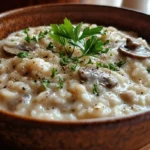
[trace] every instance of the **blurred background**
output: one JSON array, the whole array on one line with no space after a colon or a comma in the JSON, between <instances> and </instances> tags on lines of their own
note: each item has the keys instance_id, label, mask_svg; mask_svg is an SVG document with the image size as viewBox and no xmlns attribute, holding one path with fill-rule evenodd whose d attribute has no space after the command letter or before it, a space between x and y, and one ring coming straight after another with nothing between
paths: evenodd
<instances>
[{"instance_id":1,"label":"blurred background","mask_svg":"<svg viewBox=\"0 0 150 150\"><path fill-rule=\"evenodd\" d=\"M6 1L2 1L1 5L0 6L0 12L2 12L13 9L23 7L35 5L41 4L54 3L74 3L91 4L106 5L120 7L124 7L140 11L144 13L146 13L150 15L150 0L8 0Z\"/></svg>"}]
</instances>

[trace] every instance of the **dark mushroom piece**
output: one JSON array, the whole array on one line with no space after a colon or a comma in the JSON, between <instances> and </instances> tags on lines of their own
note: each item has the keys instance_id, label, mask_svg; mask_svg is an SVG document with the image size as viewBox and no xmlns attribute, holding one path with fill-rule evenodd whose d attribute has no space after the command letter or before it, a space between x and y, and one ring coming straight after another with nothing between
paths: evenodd
<instances>
[{"instance_id":1,"label":"dark mushroom piece","mask_svg":"<svg viewBox=\"0 0 150 150\"><path fill-rule=\"evenodd\" d=\"M20 44L20 45L11 46L5 45L3 47L4 52L6 52L8 54L12 55L16 55L21 52L27 51L29 51L27 52L32 51L32 49Z\"/></svg>"},{"instance_id":2,"label":"dark mushroom piece","mask_svg":"<svg viewBox=\"0 0 150 150\"><path fill-rule=\"evenodd\" d=\"M97 83L107 88L111 88L115 87L118 83L117 79L109 72L103 69L89 68L90 67L85 68L87 67L83 68L80 68L79 71L79 75L82 81L87 82L85 81L90 81L94 83Z\"/></svg>"},{"instance_id":3,"label":"dark mushroom piece","mask_svg":"<svg viewBox=\"0 0 150 150\"><path fill-rule=\"evenodd\" d=\"M118 49L119 52L130 57L137 58L149 58L150 56L150 49L149 49L146 47L145 47L136 41L133 40L129 38L127 38L126 41L126 45L121 45Z\"/></svg>"}]
</instances>

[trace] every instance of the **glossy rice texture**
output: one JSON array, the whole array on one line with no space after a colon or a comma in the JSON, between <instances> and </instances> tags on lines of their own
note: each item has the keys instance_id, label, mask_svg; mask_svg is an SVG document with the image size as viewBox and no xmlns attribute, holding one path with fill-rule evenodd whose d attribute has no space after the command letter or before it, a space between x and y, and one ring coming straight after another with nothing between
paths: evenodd
<instances>
[{"instance_id":1,"label":"glossy rice texture","mask_svg":"<svg viewBox=\"0 0 150 150\"><path fill-rule=\"evenodd\" d=\"M64 66L60 63L61 59L60 55L63 49L61 45L53 41L48 34L37 43L32 40L29 44L25 39L26 35L22 30L11 34L6 38L0 41L0 109L6 111L19 115L42 119L53 120L76 120L92 118L98 118L116 116L120 116L146 110L150 108L150 75L147 70L150 66L150 58L142 59L133 58L123 55L118 52L118 47L124 43L125 43L127 37L135 39L141 44L146 47L148 47L147 42L141 38L138 38L136 34L131 32L122 32L113 27L106 27L107 31L106 35L96 35L103 41L109 40L109 44L107 45L110 49L108 52L97 56L98 57L88 56L82 57L79 63L76 64L69 62ZM83 82L78 71L82 68L94 68L94 71L105 71L117 81L117 85L113 87L109 88L99 83L97 86L98 95L94 93L94 80L88 80ZM30 49L29 56L25 58L20 58L17 56L11 55L3 51L4 46L11 48L17 45L24 45ZM28 34L31 37L39 35L40 31L50 30L50 27L46 26L40 26L42 27L29 28ZM105 67L97 67L97 63L107 64L116 64L122 60L126 63L115 71ZM71 52L74 48L74 56L81 56L81 51L76 47L67 46L66 49ZM51 41L54 46L52 50L47 50L47 47ZM83 28L90 26L91 28L98 25L83 24ZM52 71L53 69L57 70L56 76L52 77ZM43 82L44 80L48 80L47 88L44 87ZM76 65L75 70L71 69L73 65ZM62 87L60 87L60 82L62 82Z\"/></svg>"}]
</instances>

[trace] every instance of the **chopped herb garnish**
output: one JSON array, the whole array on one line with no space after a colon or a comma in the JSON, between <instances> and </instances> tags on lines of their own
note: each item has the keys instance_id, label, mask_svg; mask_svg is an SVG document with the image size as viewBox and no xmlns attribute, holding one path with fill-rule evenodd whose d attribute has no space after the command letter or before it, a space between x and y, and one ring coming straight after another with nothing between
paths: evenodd
<instances>
[{"instance_id":1,"label":"chopped herb garnish","mask_svg":"<svg viewBox=\"0 0 150 150\"><path fill-rule=\"evenodd\" d=\"M115 65L111 63L109 63L108 66L109 69L115 71L119 71L118 67Z\"/></svg>"},{"instance_id":2,"label":"chopped herb garnish","mask_svg":"<svg viewBox=\"0 0 150 150\"><path fill-rule=\"evenodd\" d=\"M60 65L67 65L70 61L70 59L66 56L61 56Z\"/></svg>"},{"instance_id":3,"label":"chopped herb garnish","mask_svg":"<svg viewBox=\"0 0 150 150\"><path fill-rule=\"evenodd\" d=\"M52 42L50 42L46 48L48 50L50 50L54 47Z\"/></svg>"},{"instance_id":4,"label":"chopped herb garnish","mask_svg":"<svg viewBox=\"0 0 150 150\"><path fill-rule=\"evenodd\" d=\"M62 89L64 84L64 80L60 77L59 78L59 82L57 87L60 89Z\"/></svg>"},{"instance_id":5,"label":"chopped herb garnish","mask_svg":"<svg viewBox=\"0 0 150 150\"><path fill-rule=\"evenodd\" d=\"M150 73L150 68L147 68L147 72Z\"/></svg>"},{"instance_id":6,"label":"chopped herb garnish","mask_svg":"<svg viewBox=\"0 0 150 150\"><path fill-rule=\"evenodd\" d=\"M120 62L116 63L116 64L119 68L123 66L126 62L121 60Z\"/></svg>"},{"instance_id":7,"label":"chopped herb garnish","mask_svg":"<svg viewBox=\"0 0 150 150\"><path fill-rule=\"evenodd\" d=\"M48 32L47 30L43 32L41 30L38 36L38 40L43 39L41 38L45 38L45 35L49 33Z\"/></svg>"},{"instance_id":8,"label":"chopped herb garnish","mask_svg":"<svg viewBox=\"0 0 150 150\"><path fill-rule=\"evenodd\" d=\"M74 72L76 70L77 64L72 64L70 68L72 72L73 71Z\"/></svg>"},{"instance_id":9,"label":"chopped herb garnish","mask_svg":"<svg viewBox=\"0 0 150 150\"><path fill-rule=\"evenodd\" d=\"M30 43L31 38L30 37L28 33L29 29L30 28L27 28L22 31L26 34L25 41L26 39L26 42Z\"/></svg>"},{"instance_id":10,"label":"chopped herb garnish","mask_svg":"<svg viewBox=\"0 0 150 150\"><path fill-rule=\"evenodd\" d=\"M52 71L51 77L54 78L55 76L58 72L59 71L55 68L52 68L51 72Z\"/></svg>"},{"instance_id":11,"label":"chopped herb garnish","mask_svg":"<svg viewBox=\"0 0 150 150\"><path fill-rule=\"evenodd\" d=\"M29 56L29 53L27 52L21 52L16 55L20 58L25 58Z\"/></svg>"},{"instance_id":12,"label":"chopped herb garnish","mask_svg":"<svg viewBox=\"0 0 150 150\"><path fill-rule=\"evenodd\" d=\"M38 41L38 40L36 36L32 36L34 37L30 40L33 40L36 44Z\"/></svg>"},{"instance_id":13,"label":"chopped herb garnish","mask_svg":"<svg viewBox=\"0 0 150 150\"><path fill-rule=\"evenodd\" d=\"M93 64L92 60L90 58L89 61L88 60L87 64Z\"/></svg>"},{"instance_id":14,"label":"chopped herb garnish","mask_svg":"<svg viewBox=\"0 0 150 150\"><path fill-rule=\"evenodd\" d=\"M99 85L95 84L93 86L93 94L97 95L98 97L99 95L98 86Z\"/></svg>"},{"instance_id":15,"label":"chopped herb garnish","mask_svg":"<svg viewBox=\"0 0 150 150\"><path fill-rule=\"evenodd\" d=\"M116 66L116 65L111 63L107 64L102 63L98 63L96 64L97 68L103 67L101 68L107 68L114 71L119 71L118 66Z\"/></svg>"},{"instance_id":16,"label":"chopped herb garnish","mask_svg":"<svg viewBox=\"0 0 150 150\"><path fill-rule=\"evenodd\" d=\"M48 87L48 83L49 85L50 81L46 79L45 78L42 82L42 84L46 90Z\"/></svg>"},{"instance_id":17,"label":"chopped herb garnish","mask_svg":"<svg viewBox=\"0 0 150 150\"><path fill-rule=\"evenodd\" d=\"M26 34L28 34L28 31L31 29L27 28L22 31Z\"/></svg>"},{"instance_id":18,"label":"chopped herb garnish","mask_svg":"<svg viewBox=\"0 0 150 150\"><path fill-rule=\"evenodd\" d=\"M113 56L112 52L111 54L110 52L110 56Z\"/></svg>"},{"instance_id":19,"label":"chopped herb garnish","mask_svg":"<svg viewBox=\"0 0 150 150\"><path fill-rule=\"evenodd\" d=\"M26 42L30 43L31 39L29 35L27 33L27 36L25 38Z\"/></svg>"}]
</instances>

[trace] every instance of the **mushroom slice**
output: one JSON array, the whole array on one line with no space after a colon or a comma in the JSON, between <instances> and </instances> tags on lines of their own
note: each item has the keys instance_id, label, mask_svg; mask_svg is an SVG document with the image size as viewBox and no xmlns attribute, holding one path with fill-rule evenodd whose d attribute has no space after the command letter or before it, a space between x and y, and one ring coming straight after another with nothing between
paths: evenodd
<instances>
[{"instance_id":1,"label":"mushroom slice","mask_svg":"<svg viewBox=\"0 0 150 150\"><path fill-rule=\"evenodd\" d=\"M89 81L93 83L97 83L107 88L111 88L115 87L118 83L118 80L111 74L109 74L111 73L107 71L102 69L91 68L87 67L88 68L84 67L86 68L80 68L79 71L79 75L82 81Z\"/></svg>"},{"instance_id":2,"label":"mushroom slice","mask_svg":"<svg viewBox=\"0 0 150 150\"><path fill-rule=\"evenodd\" d=\"M138 41L134 41L128 38L127 37L126 44L127 45L121 45L118 49L119 52L130 57L139 58L149 58L150 56L150 49L149 49L138 43L136 42Z\"/></svg>"},{"instance_id":3,"label":"mushroom slice","mask_svg":"<svg viewBox=\"0 0 150 150\"><path fill-rule=\"evenodd\" d=\"M21 52L24 51L31 51L31 49L23 45L19 45L11 46L5 45L4 44L3 49L6 53L13 55L16 55Z\"/></svg>"}]
</instances>

